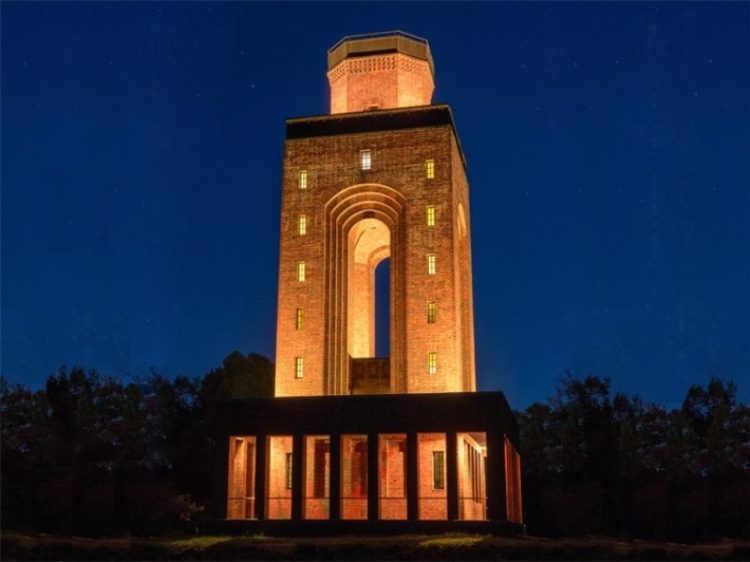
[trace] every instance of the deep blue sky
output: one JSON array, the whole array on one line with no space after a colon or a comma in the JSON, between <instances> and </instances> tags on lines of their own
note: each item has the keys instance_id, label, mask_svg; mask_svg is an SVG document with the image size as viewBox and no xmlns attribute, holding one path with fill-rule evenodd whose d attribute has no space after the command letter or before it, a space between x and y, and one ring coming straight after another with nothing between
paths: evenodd
<instances>
[{"instance_id":1,"label":"deep blue sky","mask_svg":"<svg viewBox=\"0 0 750 562\"><path fill-rule=\"evenodd\" d=\"M62 364L78 364L126 379L157 370L167 375L202 375L234 349L274 356L280 173L285 117L327 113L326 50L344 35L400 28L429 39L436 64L436 102L451 103L467 160L471 188L478 378L480 390L503 389L516 409L549 397L563 370L611 377L615 389L676 406L691 383L704 383L713 375L736 379L745 402L750 391L750 3L482 3L474 4L320 3L2 3L2 8L2 371L9 379L37 386Z\"/></svg>"}]
</instances>

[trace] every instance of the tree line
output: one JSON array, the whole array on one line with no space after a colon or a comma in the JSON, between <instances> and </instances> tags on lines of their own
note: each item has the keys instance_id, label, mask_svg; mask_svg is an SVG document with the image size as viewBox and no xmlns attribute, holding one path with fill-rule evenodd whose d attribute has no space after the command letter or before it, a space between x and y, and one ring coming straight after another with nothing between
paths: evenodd
<instances>
[{"instance_id":1,"label":"tree line","mask_svg":"<svg viewBox=\"0 0 750 562\"><path fill-rule=\"evenodd\" d=\"M63 369L49 377L44 388L37 391L0 381L0 412L2 423L2 527L31 531L82 535L157 534L200 526L213 500L215 455L214 428L224 398L273 396L273 364L261 355L232 352L220 366L199 378L178 377L170 380L158 375L127 383L79 368ZM736 400L736 384L713 378L706 387L692 386L679 409L670 410L634 397L611 393L609 380L591 376L580 380L569 374L561 379L553 398L516 413L521 435L524 513L528 533L545 536L599 535L670 540L707 540L722 537L750 537L750 409Z\"/></svg>"},{"instance_id":2,"label":"tree line","mask_svg":"<svg viewBox=\"0 0 750 562\"><path fill-rule=\"evenodd\" d=\"M274 370L273 363L261 355L233 352L224 359L222 366L199 378L178 377L171 381L155 373L144 380L125 383L90 370L64 368L48 378L44 389L33 392L26 387L2 382L0 412L2 416L2 519L4 528L82 535L99 535L125 533L154 535L200 522L212 500L213 468L215 464L213 426L220 412L220 399L239 397L272 397Z\"/></svg>"},{"instance_id":3,"label":"tree line","mask_svg":"<svg viewBox=\"0 0 750 562\"><path fill-rule=\"evenodd\" d=\"M536 403L517 414L521 436L525 518L530 531L549 536L591 534L678 541L712 540L723 537L750 537L750 407L737 402L737 388L735 383L714 378L704 387L696 385L689 389L681 407L670 410L637 397L611 393L609 380L591 376L581 380L568 374L561 381L554 396L545 404Z\"/></svg>"}]
</instances>

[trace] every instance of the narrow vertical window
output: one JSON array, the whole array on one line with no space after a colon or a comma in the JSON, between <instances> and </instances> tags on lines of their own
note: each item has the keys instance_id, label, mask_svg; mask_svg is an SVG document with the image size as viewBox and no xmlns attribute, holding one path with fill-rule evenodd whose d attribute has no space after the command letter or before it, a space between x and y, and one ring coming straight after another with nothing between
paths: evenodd
<instances>
[{"instance_id":1,"label":"narrow vertical window","mask_svg":"<svg viewBox=\"0 0 750 562\"><path fill-rule=\"evenodd\" d=\"M295 378L299 379L303 378L304 374L304 361L303 357L295 357Z\"/></svg>"},{"instance_id":2,"label":"narrow vertical window","mask_svg":"<svg viewBox=\"0 0 750 562\"><path fill-rule=\"evenodd\" d=\"M300 170L298 176L298 185L299 189L307 189L308 185L308 174L307 170Z\"/></svg>"},{"instance_id":3,"label":"narrow vertical window","mask_svg":"<svg viewBox=\"0 0 750 562\"><path fill-rule=\"evenodd\" d=\"M433 206L428 206L426 210L426 216L427 226L435 226L435 207Z\"/></svg>"},{"instance_id":4,"label":"narrow vertical window","mask_svg":"<svg viewBox=\"0 0 750 562\"><path fill-rule=\"evenodd\" d=\"M435 275L436 273L436 255L434 254L428 254L427 257L427 269L428 275Z\"/></svg>"},{"instance_id":5,"label":"narrow vertical window","mask_svg":"<svg viewBox=\"0 0 750 562\"><path fill-rule=\"evenodd\" d=\"M360 150L360 170L371 170L372 159L371 150L367 149L368 150Z\"/></svg>"},{"instance_id":6,"label":"narrow vertical window","mask_svg":"<svg viewBox=\"0 0 750 562\"><path fill-rule=\"evenodd\" d=\"M298 217L298 231L299 235L306 235L307 227L307 219L306 215L303 214Z\"/></svg>"},{"instance_id":7,"label":"narrow vertical window","mask_svg":"<svg viewBox=\"0 0 750 562\"><path fill-rule=\"evenodd\" d=\"M301 308L297 308L296 311L295 320L295 324L296 330L300 330L303 328L304 316L303 309Z\"/></svg>"},{"instance_id":8,"label":"narrow vertical window","mask_svg":"<svg viewBox=\"0 0 750 562\"><path fill-rule=\"evenodd\" d=\"M445 474L444 451L436 451L438 450L432 452L433 460L433 489L440 490L445 488Z\"/></svg>"},{"instance_id":9,"label":"narrow vertical window","mask_svg":"<svg viewBox=\"0 0 750 562\"><path fill-rule=\"evenodd\" d=\"M297 277L299 282L304 282L306 278L306 262L302 261L297 263Z\"/></svg>"},{"instance_id":10,"label":"narrow vertical window","mask_svg":"<svg viewBox=\"0 0 750 562\"><path fill-rule=\"evenodd\" d=\"M286 489L292 489L293 477L293 453L286 453L285 460L285 485Z\"/></svg>"},{"instance_id":11,"label":"narrow vertical window","mask_svg":"<svg viewBox=\"0 0 750 562\"><path fill-rule=\"evenodd\" d=\"M428 374L436 374L437 370L437 353L433 351L428 353Z\"/></svg>"},{"instance_id":12,"label":"narrow vertical window","mask_svg":"<svg viewBox=\"0 0 750 562\"><path fill-rule=\"evenodd\" d=\"M435 167L435 163L433 159L427 159L425 162L425 174L427 179L434 179Z\"/></svg>"},{"instance_id":13,"label":"narrow vertical window","mask_svg":"<svg viewBox=\"0 0 750 562\"><path fill-rule=\"evenodd\" d=\"M436 323L436 304L433 300L427 303L427 323L432 324Z\"/></svg>"}]
</instances>

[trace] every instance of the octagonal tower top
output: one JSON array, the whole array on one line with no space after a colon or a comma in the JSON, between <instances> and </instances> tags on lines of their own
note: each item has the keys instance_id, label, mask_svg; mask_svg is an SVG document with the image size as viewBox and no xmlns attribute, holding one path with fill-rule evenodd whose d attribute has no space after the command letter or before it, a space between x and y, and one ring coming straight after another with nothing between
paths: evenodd
<instances>
[{"instance_id":1,"label":"octagonal tower top","mask_svg":"<svg viewBox=\"0 0 750 562\"><path fill-rule=\"evenodd\" d=\"M399 31L345 37L328 50L328 77L330 88L330 110L331 114L427 105L431 103L434 86L434 65L428 42L424 39Z\"/></svg>"}]
</instances>

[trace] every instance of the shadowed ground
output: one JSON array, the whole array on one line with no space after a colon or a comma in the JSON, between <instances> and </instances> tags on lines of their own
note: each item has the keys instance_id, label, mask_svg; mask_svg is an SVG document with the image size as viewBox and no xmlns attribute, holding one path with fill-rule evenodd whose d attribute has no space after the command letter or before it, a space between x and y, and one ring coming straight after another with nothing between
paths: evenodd
<instances>
[{"instance_id":1,"label":"shadowed ground","mask_svg":"<svg viewBox=\"0 0 750 562\"><path fill-rule=\"evenodd\" d=\"M602 538L562 539L557 540L532 537L516 538L457 534L435 535L411 535L387 537L350 536L314 538L273 537L259 535L242 537L217 536L197 536L185 538L113 538L91 539L42 535L34 536L11 532L2 532L2 560L746 560L750 558L750 541L725 541L709 544L684 544L643 541L623 542Z\"/></svg>"}]
</instances>

